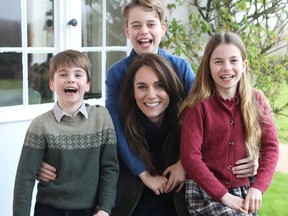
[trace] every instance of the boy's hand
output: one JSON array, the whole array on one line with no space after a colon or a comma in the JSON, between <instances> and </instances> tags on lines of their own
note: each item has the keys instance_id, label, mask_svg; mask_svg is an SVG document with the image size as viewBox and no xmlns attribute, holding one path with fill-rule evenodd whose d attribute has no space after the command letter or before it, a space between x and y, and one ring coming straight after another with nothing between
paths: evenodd
<instances>
[{"instance_id":1,"label":"boy's hand","mask_svg":"<svg viewBox=\"0 0 288 216\"><path fill-rule=\"evenodd\" d=\"M55 180L57 176L56 173L56 168L47 163L43 161L41 164L37 174L36 177L38 180L47 182Z\"/></svg>"}]
</instances>

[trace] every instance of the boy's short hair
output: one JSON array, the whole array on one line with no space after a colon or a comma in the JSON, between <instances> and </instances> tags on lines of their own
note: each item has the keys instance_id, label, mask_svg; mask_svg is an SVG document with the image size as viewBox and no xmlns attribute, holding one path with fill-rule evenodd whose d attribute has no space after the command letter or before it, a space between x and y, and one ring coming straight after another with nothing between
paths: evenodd
<instances>
[{"instance_id":1,"label":"boy's short hair","mask_svg":"<svg viewBox=\"0 0 288 216\"><path fill-rule=\"evenodd\" d=\"M50 59L49 70L49 79L52 80L55 73L59 68L60 67L78 67L83 69L86 73L87 77L87 81L91 81L91 65L90 61L87 56L86 56L82 53L79 51L70 49L58 53Z\"/></svg>"},{"instance_id":2,"label":"boy's short hair","mask_svg":"<svg viewBox=\"0 0 288 216\"><path fill-rule=\"evenodd\" d=\"M123 15L125 19L125 23L127 27L129 17L129 13L132 8L137 7L141 7L146 11L151 12L149 11L153 12L156 17L159 18L160 22L163 23L164 21L164 9L161 0L132 0L129 2L123 7L122 12Z\"/></svg>"}]
</instances>

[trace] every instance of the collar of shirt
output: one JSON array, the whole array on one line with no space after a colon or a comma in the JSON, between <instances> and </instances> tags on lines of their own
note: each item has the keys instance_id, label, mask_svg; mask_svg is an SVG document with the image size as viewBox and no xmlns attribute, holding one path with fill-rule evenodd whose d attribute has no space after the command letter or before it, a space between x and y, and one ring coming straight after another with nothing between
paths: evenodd
<instances>
[{"instance_id":1,"label":"collar of shirt","mask_svg":"<svg viewBox=\"0 0 288 216\"><path fill-rule=\"evenodd\" d=\"M88 114L84 101L81 106L78 111L77 111L72 115L68 114L61 110L61 109L58 104L59 103L55 103L53 110L55 117L58 123L60 123L61 120L63 116L68 116L72 117L78 114L78 113L82 113L88 120Z\"/></svg>"}]
</instances>

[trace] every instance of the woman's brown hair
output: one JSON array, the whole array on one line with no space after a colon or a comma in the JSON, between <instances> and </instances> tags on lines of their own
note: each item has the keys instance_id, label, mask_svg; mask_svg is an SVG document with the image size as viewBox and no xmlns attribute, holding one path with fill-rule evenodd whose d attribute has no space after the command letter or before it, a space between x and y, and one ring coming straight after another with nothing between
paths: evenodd
<instances>
[{"instance_id":1,"label":"woman's brown hair","mask_svg":"<svg viewBox=\"0 0 288 216\"><path fill-rule=\"evenodd\" d=\"M180 129L177 114L184 95L184 88L178 76L169 62L162 57L156 54L145 54L140 56L136 56L129 68L124 80L119 102L120 106L120 112L123 126L129 145L135 154L142 160L143 160L148 170L152 174L156 174L157 172L147 146L144 127L140 124L140 116L143 115L136 103L134 96L134 81L135 75L139 69L145 66L153 68L156 72L162 84L170 99L169 105L165 111L165 119L168 115L171 120L171 128L167 137L165 145L165 151L163 155L166 159L166 165L174 163L180 158L174 155L179 155L179 151Z\"/></svg>"}]
</instances>

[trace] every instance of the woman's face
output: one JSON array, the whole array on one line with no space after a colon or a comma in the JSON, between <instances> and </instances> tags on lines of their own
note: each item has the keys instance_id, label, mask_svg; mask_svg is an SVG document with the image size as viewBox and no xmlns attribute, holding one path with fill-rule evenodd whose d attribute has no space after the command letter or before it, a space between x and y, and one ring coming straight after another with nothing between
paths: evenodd
<instances>
[{"instance_id":1,"label":"woman's face","mask_svg":"<svg viewBox=\"0 0 288 216\"><path fill-rule=\"evenodd\" d=\"M134 97L139 108L148 119L155 124L159 126L161 125L164 117L164 112L168 106L170 101L170 97L165 90L162 82L159 78L157 72L151 67L147 66L143 66L136 72L134 82Z\"/></svg>"}]
</instances>

